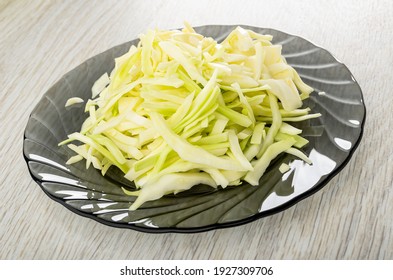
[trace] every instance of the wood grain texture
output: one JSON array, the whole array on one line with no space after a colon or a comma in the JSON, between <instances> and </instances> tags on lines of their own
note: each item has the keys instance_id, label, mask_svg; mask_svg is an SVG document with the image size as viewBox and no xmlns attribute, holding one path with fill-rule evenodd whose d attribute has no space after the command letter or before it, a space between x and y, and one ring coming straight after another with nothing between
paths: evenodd
<instances>
[{"instance_id":1,"label":"wood grain texture","mask_svg":"<svg viewBox=\"0 0 393 280\"><path fill-rule=\"evenodd\" d=\"M393 259L393 161L392 128L393 124L392 47L393 6L390 1L317 1L240 1L157 1L145 0L123 1L0 1L0 121L1 140L0 183L0 259ZM286 211L243 226L195 234L146 234L128 230L111 228L72 213L46 196L31 178L22 155L23 132L32 109L49 87L64 74L90 57L118 44L132 39L149 28L179 28L185 19L194 25L219 24L244 24L273 28L304 37L329 50L351 70L362 88L367 109L367 120L362 142L348 165L325 188Z\"/></svg>"}]
</instances>

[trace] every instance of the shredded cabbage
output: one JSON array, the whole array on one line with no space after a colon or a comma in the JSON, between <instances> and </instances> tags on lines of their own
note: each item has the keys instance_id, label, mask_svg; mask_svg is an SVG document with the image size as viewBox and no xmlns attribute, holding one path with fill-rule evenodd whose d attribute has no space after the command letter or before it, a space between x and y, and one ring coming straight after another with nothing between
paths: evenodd
<instances>
[{"instance_id":1,"label":"shredded cabbage","mask_svg":"<svg viewBox=\"0 0 393 280\"><path fill-rule=\"evenodd\" d=\"M71 106L75 104L83 103L84 101L84 100L78 97L71 97L73 98L69 98L66 102L65 107L67 107Z\"/></svg>"},{"instance_id":2,"label":"shredded cabbage","mask_svg":"<svg viewBox=\"0 0 393 280\"><path fill-rule=\"evenodd\" d=\"M302 131L288 123L317 117L321 114L309 114L310 108L301 108L302 102L314 90L303 82L298 74L285 60L281 53L281 46L271 44L272 36L259 34L241 27L234 29L221 43L198 33L188 23L183 30L151 30L140 36L139 46L132 46L128 52L115 60L115 67L111 74L104 73L92 86L92 99L87 101L85 110L89 115L79 131L69 135L67 139L58 145L64 145L76 140L83 144L67 146L77 154L66 162L70 164L86 159L86 169L91 165L105 174L112 165L124 172L126 178L135 183L136 191L124 190L125 194L138 196L129 209L134 211L148 201L155 200L167 194L181 192L201 183L214 187L241 184L244 180L255 186L273 159L282 153L292 154L311 164L309 158L299 149L309 142L300 135ZM66 107L82 100L73 98L67 102ZM280 171L284 173L289 167L281 165Z\"/></svg>"}]
</instances>

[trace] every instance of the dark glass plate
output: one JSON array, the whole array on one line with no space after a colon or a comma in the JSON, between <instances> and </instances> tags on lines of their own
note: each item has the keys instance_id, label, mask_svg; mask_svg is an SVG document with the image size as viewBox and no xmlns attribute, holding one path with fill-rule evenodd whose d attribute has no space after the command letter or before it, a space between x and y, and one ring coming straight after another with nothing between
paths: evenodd
<instances>
[{"instance_id":1,"label":"dark glass plate","mask_svg":"<svg viewBox=\"0 0 393 280\"><path fill-rule=\"evenodd\" d=\"M146 203L138 210L131 212L127 210L134 198L123 194L120 186L131 186L118 170L112 168L105 177L92 167L86 170L84 161L68 167L65 163L73 153L66 147L58 147L58 143L66 138L67 134L80 130L81 124L86 117L83 111L84 105L64 108L67 98L78 96L86 100L91 96L91 86L105 72L110 72L114 66L114 59L127 51L132 44L136 44L137 40L122 44L91 58L67 74L48 90L33 110L25 130L23 152L31 175L49 197L76 213L110 226L128 228L146 232L177 232L190 233L240 225L282 211L319 190L346 165L360 142L365 120L365 109L361 89L346 66L337 60L332 54L302 38L271 29L243 26L259 33L273 35L273 44L282 44L284 55L288 63L296 69L305 82L314 87L315 91L305 105L310 107L312 111L321 113L322 117L296 124L304 130L304 135L311 142L303 149L313 162L311 166L289 155L282 155L273 162L260 181L259 186L242 185L218 190L203 186L195 186L191 190L175 195L170 195L156 201ZM195 28L197 32L221 41L237 26L203 26ZM283 161L291 166L291 170L284 174L279 173L278 168Z\"/></svg>"}]
</instances>

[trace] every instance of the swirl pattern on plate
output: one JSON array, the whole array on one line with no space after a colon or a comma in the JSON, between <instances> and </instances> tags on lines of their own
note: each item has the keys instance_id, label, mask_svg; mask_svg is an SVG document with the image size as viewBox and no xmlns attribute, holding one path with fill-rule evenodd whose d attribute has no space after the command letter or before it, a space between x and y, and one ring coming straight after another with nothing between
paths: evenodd
<instances>
[{"instance_id":1,"label":"swirl pattern on plate","mask_svg":"<svg viewBox=\"0 0 393 280\"><path fill-rule=\"evenodd\" d=\"M84 105L65 108L64 104L68 98L77 96L87 100L91 94L91 85L105 72L110 72L114 66L114 59L127 51L132 44L137 44L136 40L123 44L91 58L67 74L48 90L33 110L25 130L23 152L31 175L47 195L76 213L111 226L128 228L148 232L197 232L243 224L286 209L320 189L346 165L361 139L366 114L361 90L348 68L327 51L301 38L275 30L248 26L243 26L259 33L272 34L274 44L282 44L284 57L298 72L304 81L316 90L304 105L310 107L312 111L321 113L322 117L295 124L303 130L303 134L310 142L304 149L314 163L310 166L290 155L282 155L273 162L256 187L245 184L235 187L217 190L204 186L195 186L190 190L176 195L169 195L159 200L146 203L138 210L130 212L128 208L135 198L123 194L120 186L132 188L132 183L125 180L119 170L111 169L105 177L92 167L86 170L84 161L70 166L65 163L72 153L67 147L58 147L58 143L66 138L66 135L79 130L84 118ZM203 26L195 28L197 32L214 38L219 41L237 26ZM283 175L277 170L282 162L288 163L292 169Z\"/></svg>"}]
</instances>

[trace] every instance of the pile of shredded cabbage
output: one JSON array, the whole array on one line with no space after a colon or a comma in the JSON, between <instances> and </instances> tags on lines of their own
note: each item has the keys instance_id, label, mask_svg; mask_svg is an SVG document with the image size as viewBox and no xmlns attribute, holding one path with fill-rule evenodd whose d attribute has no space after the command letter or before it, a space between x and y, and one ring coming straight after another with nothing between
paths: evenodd
<instances>
[{"instance_id":1,"label":"pile of shredded cabbage","mask_svg":"<svg viewBox=\"0 0 393 280\"><path fill-rule=\"evenodd\" d=\"M310 159L298 149L309 142L299 135L302 131L287 123L318 117L321 114L309 114L310 108L301 108L303 100L314 90L304 83L294 69L287 64L281 53L281 46L271 44L272 36L259 34L237 26L221 43L197 33L186 23L184 30L150 30L141 36L138 46L131 46L128 52L115 60L115 68L109 76L105 74L95 82L92 88L92 99L87 100L85 110L89 115L81 127L81 131L70 134L60 145L66 144L77 154L69 159L67 165L86 159L86 168L92 165L104 175L111 166L116 166L125 174L125 178L135 183L137 191L131 192L124 189L125 194L138 196L129 209L134 211L145 202L158 199L167 194L175 194L199 184L225 188L230 185L239 185L244 181L256 186L271 161L281 153L290 153L310 164ZM78 98L71 98L66 106L82 101ZM284 173L289 167L283 164L279 169ZM72 144L76 139L81 145Z\"/></svg>"}]
</instances>

